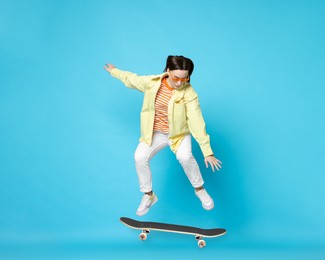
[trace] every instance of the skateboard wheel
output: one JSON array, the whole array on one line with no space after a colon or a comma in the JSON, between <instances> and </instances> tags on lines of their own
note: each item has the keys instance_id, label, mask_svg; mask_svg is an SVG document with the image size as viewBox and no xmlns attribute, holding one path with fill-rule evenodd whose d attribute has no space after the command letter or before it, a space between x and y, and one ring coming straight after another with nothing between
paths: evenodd
<instances>
[{"instance_id":1,"label":"skateboard wheel","mask_svg":"<svg viewBox=\"0 0 325 260\"><path fill-rule=\"evenodd\" d=\"M199 240L198 243L199 248L204 248L206 246L206 242L203 240Z\"/></svg>"},{"instance_id":2,"label":"skateboard wheel","mask_svg":"<svg viewBox=\"0 0 325 260\"><path fill-rule=\"evenodd\" d=\"M146 233L142 233L139 235L139 239L142 241L145 241L147 238L147 234Z\"/></svg>"}]
</instances>

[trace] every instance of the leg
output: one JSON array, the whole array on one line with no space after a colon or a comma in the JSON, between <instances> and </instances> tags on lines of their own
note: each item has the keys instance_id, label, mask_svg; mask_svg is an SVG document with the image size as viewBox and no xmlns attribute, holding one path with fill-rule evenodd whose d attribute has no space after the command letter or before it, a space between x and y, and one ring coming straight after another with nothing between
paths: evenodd
<instances>
[{"instance_id":1,"label":"leg","mask_svg":"<svg viewBox=\"0 0 325 260\"><path fill-rule=\"evenodd\" d=\"M191 135L186 135L176 153L176 157L182 166L189 180L194 188L200 188L203 186L204 182L198 165L192 153L191 140Z\"/></svg>"},{"instance_id":2,"label":"leg","mask_svg":"<svg viewBox=\"0 0 325 260\"><path fill-rule=\"evenodd\" d=\"M198 165L195 159L192 154L191 141L191 136L187 134L183 140L179 148L176 153L177 158L181 164L186 174L192 185L195 189L195 194L201 201L203 208L207 210L211 210L214 206L213 200L206 191L203 187L204 182Z\"/></svg>"},{"instance_id":3,"label":"leg","mask_svg":"<svg viewBox=\"0 0 325 260\"><path fill-rule=\"evenodd\" d=\"M150 193L152 190L152 176L149 163L152 157L156 154L162 149L168 145L168 136L162 133L158 132L154 132L153 136L153 140L151 146L144 143L139 143L134 155L136 168L137 173L139 181L140 189L141 192Z\"/></svg>"}]
</instances>

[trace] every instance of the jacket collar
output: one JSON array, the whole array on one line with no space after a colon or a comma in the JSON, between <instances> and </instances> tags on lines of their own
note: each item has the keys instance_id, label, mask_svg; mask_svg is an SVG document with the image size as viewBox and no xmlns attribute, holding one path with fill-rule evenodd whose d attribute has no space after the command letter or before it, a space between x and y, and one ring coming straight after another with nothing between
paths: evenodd
<instances>
[{"instance_id":1,"label":"jacket collar","mask_svg":"<svg viewBox=\"0 0 325 260\"><path fill-rule=\"evenodd\" d=\"M164 73L156 75L154 75L152 79L156 81L160 81L169 74L166 72L164 72ZM174 89L178 92L182 92L183 90L183 93L186 88L187 87L191 84L190 83L187 83L183 84L180 88L176 89Z\"/></svg>"}]
</instances>

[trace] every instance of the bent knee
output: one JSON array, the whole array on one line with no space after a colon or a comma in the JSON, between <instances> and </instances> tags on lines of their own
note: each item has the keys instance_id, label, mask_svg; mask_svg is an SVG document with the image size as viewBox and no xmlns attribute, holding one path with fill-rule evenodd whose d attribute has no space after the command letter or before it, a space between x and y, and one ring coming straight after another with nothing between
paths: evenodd
<instances>
[{"instance_id":1,"label":"bent knee","mask_svg":"<svg viewBox=\"0 0 325 260\"><path fill-rule=\"evenodd\" d=\"M190 161L194 160L193 154L190 152L186 153L177 154L176 157L179 162L182 163L190 162Z\"/></svg>"},{"instance_id":2,"label":"bent knee","mask_svg":"<svg viewBox=\"0 0 325 260\"><path fill-rule=\"evenodd\" d=\"M149 159L147 155L143 153L137 152L135 152L134 157L134 159L136 163L140 163L147 162Z\"/></svg>"}]
</instances>

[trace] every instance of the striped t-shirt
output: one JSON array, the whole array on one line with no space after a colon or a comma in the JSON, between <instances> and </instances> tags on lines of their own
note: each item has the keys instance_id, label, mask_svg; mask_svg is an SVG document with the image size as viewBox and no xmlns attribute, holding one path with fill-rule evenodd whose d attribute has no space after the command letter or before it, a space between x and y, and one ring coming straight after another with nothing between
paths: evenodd
<instances>
[{"instance_id":1,"label":"striped t-shirt","mask_svg":"<svg viewBox=\"0 0 325 260\"><path fill-rule=\"evenodd\" d=\"M162 81L161 85L157 93L155 101L155 110L154 131L159 131L165 133L169 133L168 116L168 104L172 96L173 92L173 88L171 88L168 84L166 80L166 78L165 77Z\"/></svg>"}]
</instances>

